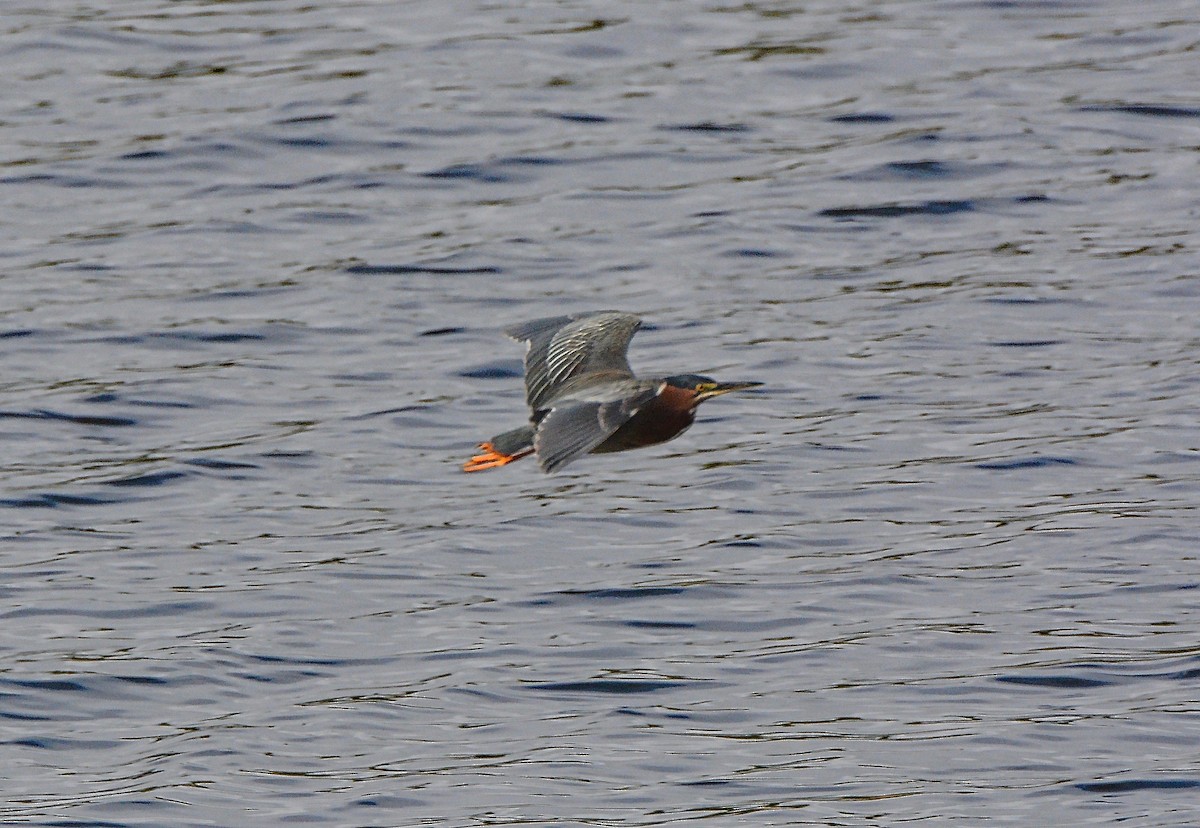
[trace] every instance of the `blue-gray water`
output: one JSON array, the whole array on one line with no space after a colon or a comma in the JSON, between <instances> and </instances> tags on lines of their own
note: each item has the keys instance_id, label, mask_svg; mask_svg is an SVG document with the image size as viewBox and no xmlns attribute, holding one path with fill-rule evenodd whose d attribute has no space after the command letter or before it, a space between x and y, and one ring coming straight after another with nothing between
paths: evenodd
<instances>
[{"instance_id":1,"label":"blue-gray water","mask_svg":"<svg viewBox=\"0 0 1200 828\"><path fill-rule=\"evenodd\" d=\"M2 20L0 122L0 824L95 826L870 825L1186 825L1200 822L1200 426L1200 92L1194 2L540 3L60 2L7 7ZM661 448L584 459L551 478L529 461L477 476L458 471L478 441L523 421L519 347L498 329L537 316L614 306L648 317L630 352L635 369L765 381L765 389L708 403L690 432Z\"/></svg>"}]
</instances>

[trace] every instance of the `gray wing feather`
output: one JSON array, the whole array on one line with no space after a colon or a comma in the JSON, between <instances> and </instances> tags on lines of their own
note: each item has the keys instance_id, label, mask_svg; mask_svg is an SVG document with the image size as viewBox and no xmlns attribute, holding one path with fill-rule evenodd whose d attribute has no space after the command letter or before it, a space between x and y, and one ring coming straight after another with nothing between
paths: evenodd
<instances>
[{"instance_id":1,"label":"gray wing feather","mask_svg":"<svg viewBox=\"0 0 1200 828\"><path fill-rule=\"evenodd\" d=\"M640 318L634 315L615 311L553 317L536 320L507 328L506 333L512 338L529 343L524 365L528 405L535 412L546 407L571 379L585 373L602 370L632 377L626 354L630 340L641 324Z\"/></svg>"},{"instance_id":2,"label":"gray wing feather","mask_svg":"<svg viewBox=\"0 0 1200 828\"><path fill-rule=\"evenodd\" d=\"M539 422L534 439L534 446L542 469L549 474L596 448L632 417L657 394L657 383L630 383L630 387L618 386L625 394L601 399L570 398L557 403Z\"/></svg>"}]
</instances>

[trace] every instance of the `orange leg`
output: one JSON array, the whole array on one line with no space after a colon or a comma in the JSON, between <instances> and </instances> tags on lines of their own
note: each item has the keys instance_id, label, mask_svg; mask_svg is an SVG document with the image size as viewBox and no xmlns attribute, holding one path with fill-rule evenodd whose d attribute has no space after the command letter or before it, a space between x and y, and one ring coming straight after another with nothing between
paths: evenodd
<instances>
[{"instance_id":1,"label":"orange leg","mask_svg":"<svg viewBox=\"0 0 1200 828\"><path fill-rule=\"evenodd\" d=\"M534 449L528 448L511 455L504 454L495 449L491 442L479 443L479 449L484 453L474 456L463 465L463 472L470 472L482 471L500 467L531 454Z\"/></svg>"}]
</instances>

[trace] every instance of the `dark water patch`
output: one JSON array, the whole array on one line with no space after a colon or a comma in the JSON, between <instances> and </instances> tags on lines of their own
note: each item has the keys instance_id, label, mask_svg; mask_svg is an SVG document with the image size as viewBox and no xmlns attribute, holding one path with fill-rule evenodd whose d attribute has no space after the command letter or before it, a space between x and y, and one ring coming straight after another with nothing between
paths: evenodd
<instances>
[{"instance_id":1,"label":"dark water patch","mask_svg":"<svg viewBox=\"0 0 1200 828\"><path fill-rule=\"evenodd\" d=\"M873 182L877 181L902 181L948 179L963 179L997 172L1003 169L1005 165L997 163L985 164L981 163L971 164L959 162L949 162L931 159L891 162L841 176L840 180Z\"/></svg>"},{"instance_id":2,"label":"dark water patch","mask_svg":"<svg viewBox=\"0 0 1200 828\"><path fill-rule=\"evenodd\" d=\"M543 113L549 117L564 121L575 123L593 124L608 123L613 120L606 116L589 113L569 112L556 112L554 113Z\"/></svg>"},{"instance_id":3,"label":"dark water patch","mask_svg":"<svg viewBox=\"0 0 1200 828\"><path fill-rule=\"evenodd\" d=\"M350 415L345 418L349 422L371 419L388 415L415 412L430 410L430 406L422 405L407 405L369 411L361 414Z\"/></svg>"},{"instance_id":4,"label":"dark water patch","mask_svg":"<svg viewBox=\"0 0 1200 828\"><path fill-rule=\"evenodd\" d=\"M257 159L262 157L262 153L244 144L222 140L191 140L186 149L187 155L205 156L209 155L226 158L234 158Z\"/></svg>"},{"instance_id":5,"label":"dark water patch","mask_svg":"<svg viewBox=\"0 0 1200 828\"><path fill-rule=\"evenodd\" d=\"M725 251L722 255L730 257L759 258L775 258L784 255L778 251L761 248L736 248L736 249Z\"/></svg>"},{"instance_id":6,"label":"dark water patch","mask_svg":"<svg viewBox=\"0 0 1200 828\"><path fill-rule=\"evenodd\" d=\"M1014 460L991 461L975 464L975 468L986 470L998 470L1002 471L1037 468L1066 465L1076 465L1077 461L1069 457L1053 456L1040 456L1039 457L1012 459Z\"/></svg>"},{"instance_id":7,"label":"dark water patch","mask_svg":"<svg viewBox=\"0 0 1200 828\"><path fill-rule=\"evenodd\" d=\"M870 450L861 446L846 445L842 445L831 443L823 443L809 442L809 448L825 452L834 452L857 453L865 454Z\"/></svg>"},{"instance_id":8,"label":"dark water patch","mask_svg":"<svg viewBox=\"0 0 1200 828\"><path fill-rule=\"evenodd\" d=\"M1091 104L1079 107L1079 111L1090 112L1105 112L1155 117L1174 118L1200 118L1200 108L1150 104Z\"/></svg>"},{"instance_id":9,"label":"dark water patch","mask_svg":"<svg viewBox=\"0 0 1200 828\"><path fill-rule=\"evenodd\" d=\"M520 606L533 606L542 607L569 604L580 600L621 601L668 597L689 592L687 587L648 587L634 588L604 588L575 590L571 589L548 593L529 600L516 602Z\"/></svg>"},{"instance_id":10,"label":"dark water patch","mask_svg":"<svg viewBox=\"0 0 1200 828\"><path fill-rule=\"evenodd\" d=\"M263 664L315 667L354 666L375 666L389 662L387 658L380 657L312 658L298 658L258 653L251 653L241 656L247 660Z\"/></svg>"},{"instance_id":11,"label":"dark water patch","mask_svg":"<svg viewBox=\"0 0 1200 828\"><path fill-rule=\"evenodd\" d=\"M11 740L3 743L15 746L59 751L70 750L109 750L121 744L118 740L103 740L73 739L50 737L26 737ZM89 822L89 826L96 823Z\"/></svg>"},{"instance_id":12,"label":"dark water patch","mask_svg":"<svg viewBox=\"0 0 1200 828\"><path fill-rule=\"evenodd\" d=\"M188 476L184 472L166 470L105 481L103 485L122 487L148 487L159 486L169 481Z\"/></svg>"},{"instance_id":13,"label":"dark water patch","mask_svg":"<svg viewBox=\"0 0 1200 828\"><path fill-rule=\"evenodd\" d=\"M863 112L865 113L851 113L842 115L834 116L828 119L830 122L839 123L865 123L870 124L891 123L896 120L894 116L883 113Z\"/></svg>"},{"instance_id":14,"label":"dark water patch","mask_svg":"<svg viewBox=\"0 0 1200 828\"><path fill-rule=\"evenodd\" d=\"M1140 672L1131 674L1133 678L1142 679L1177 681L1193 681L1200 677L1200 667L1185 667L1154 672ZM1200 661L1200 657L1193 656L1179 660L1186 664L1194 664ZM1179 588L1188 589L1194 588L1189 585Z\"/></svg>"},{"instance_id":15,"label":"dark water patch","mask_svg":"<svg viewBox=\"0 0 1200 828\"><path fill-rule=\"evenodd\" d=\"M666 125L660 127L665 130L691 132L726 133L745 133L753 130L749 125L742 123L720 123L708 121Z\"/></svg>"},{"instance_id":16,"label":"dark water patch","mask_svg":"<svg viewBox=\"0 0 1200 828\"><path fill-rule=\"evenodd\" d=\"M18 713L7 711L0 711L0 720L5 720L21 722L35 722L54 721L57 717L57 712L53 715L43 715Z\"/></svg>"},{"instance_id":17,"label":"dark water patch","mask_svg":"<svg viewBox=\"0 0 1200 828\"><path fill-rule=\"evenodd\" d=\"M189 193L189 197L198 198L205 196L240 196L304 188L312 183L303 181L287 181L283 182L272 182L220 184L195 189ZM209 226L220 228L227 232L266 232L266 225L247 221L238 221L230 219L221 222L215 221ZM193 228L188 232L208 232L208 228Z\"/></svg>"},{"instance_id":18,"label":"dark water patch","mask_svg":"<svg viewBox=\"0 0 1200 828\"><path fill-rule=\"evenodd\" d=\"M102 392L83 398L83 402L94 404L107 404L120 403L131 406L165 409L191 409L197 407L194 403L172 400L160 400L125 398L115 392Z\"/></svg>"},{"instance_id":19,"label":"dark water patch","mask_svg":"<svg viewBox=\"0 0 1200 828\"><path fill-rule=\"evenodd\" d=\"M517 182L524 179L513 170L532 167L548 167L566 163L563 159L538 155L517 155L494 159L485 163L464 163L454 164L421 174L424 178L447 180L465 180L488 184Z\"/></svg>"},{"instance_id":20,"label":"dark water patch","mask_svg":"<svg viewBox=\"0 0 1200 828\"><path fill-rule=\"evenodd\" d=\"M677 711L673 711L667 708L655 707L648 709L641 709L625 706L614 709L612 713L616 715L643 717L653 717L662 719L675 720L691 720L696 717L691 714Z\"/></svg>"},{"instance_id":21,"label":"dark water patch","mask_svg":"<svg viewBox=\"0 0 1200 828\"><path fill-rule=\"evenodd\" d=\"M768 59L808 57L826 54L826 49L803 41L767 43L756 42L743 45L716 49L714 53L717 56L740 56L742 60L749 62L757 62L761 60Z\"/></svg>"},{"instance_id":22,"label":"dark water patch","mask_svg":"<svg viewBox=\"0 0 1200 828\"><path fill-rule=\"evenodd\" d=\"M394 373L389 371L371 371L369 372L360 372L348 373L336 372L329 374L329 378L341 382L367 383L378 382L389 382L394 380Z\"/></svg>"},{"instance_id":23,"label":"dark water patch","mask_svg":"<svg viewBox=\"0 0 1200 828\"><path fill-rule=\"evenodd\" d=\"M1030 296L996 296L982 299L983 303L1016 306L1024 306L1062 304L1073 303L1073 300L1052 297Z\"/></svg>"},{"instance_id":24,"label":"dark water patch","mask_svg":"<svg viewBox=\"0 0 1200 828\"><path fill-rule=\"evenodd\" d=\"M390 810L419 807L427 804L424 800L408 797L403 797L392 795L372 795L354 800L340 810L348 810L361 807L374 808L384 808Z\"/></svg>"},{"instance_id":25,"label":"dark water patch","mask_svg":"<svg viewBox=\"0 0 1200 828\"><path fill-rule=\"evenodd\" d=\"M11 329L13 330L0 331L0 339L11 339L28 337L33 335L37 332L33 329Z\"/></svg>"},{"instance_id":26,"label":"dark water patch","mask_svg":"<svg viewBox=\"0 0 1200 828\"><path fill-rule=\"evenodd\" d=\"M56 174L31 174L33 175L0 177L0 185L9 184L43 183L71 189L92 188L125 189L135 185L131 182L118 179L102 178L98 176L87 177Z\"/></svg>"},{"instance_id":27,"label":"dark water patch","mask_svg":"<svg viewBox=\"0 0 1200 828\"><path fill-rule=\"evenodd\" d=\"M457 275L482 274L497 274L502 272L500 268L492 266L472 267L455 267L434 265L414 264L380 265L357 264L346 267L345 272L356 275L393 275L416 274Z\"/></svg>"},{"instance_id":28,"label":"dark water patch","mask_svg":"<svg viewBox=\"0 0 1200 828\"><path fill-rule=\"evenodd\" d=\"M93 506L104 505L119 502L117 498L109 498L92 495L77 495L56 493L43 494L43 498L56 506L60 505L67 506Z\"/></svg>"},{"instance_id":29,"label":"dark water patch","mask_svg":"<svg viewBox=\"0 0 1200 828\"><path fill-rule=\"evenodd\" d=\"M565 590L552 594L572 598L581 598L591 600L634 600L683 594L688 590L683 587L637 587L633 588L604 588L584 590Z\"/></svg>"},{"instance_id":30,"label":"dark water patch","mask_svg":"<svg viewBox=\"0 0 1200 828\"><path fill-rule=\"evenodd\" d=\"M117 156L118 160L130 160L134 161L155 160L171 157L175 157L175 153L162 150L143 150L134 152L127 153Z\"/></svg>"},{"instance_id":31,"label":"dark water patch","mask_svg":"<svg viewBox=\"0 0 1200 828\"><path fill-rule=\"evenodd\" d=\"M115 681L137 685L154 686L164 686L176 683L157 676L141 675L119 675L112 677Z\"/></svg>"},{"instance_id":32,"label":"dark water patch","mask_svg":"<svg viewBox=\"0 0 1200 828\"><path fill-rule=\"evenodd\" d=\"M1183 670L1162 674L1145 674L1137 676L1140 678L1147 678L1164 679L1176 681L1181 681L1192 682L1200 679L1200 668Z\"/></svg>"},{"instance_id":33,"label":"dark water patch","mask_svg":"<svg viewBox=\"0 0 1200 828\"><path fill-rule=\"evenodd\" d=\"M289 148L310 149L322 149L346 143L339 140L316 136L308 136L291 138L278 136L267 136L262 139L266 142Z\"/></svg>"},{"instance_id":34,"label":"dark water patch","mask_svg":"<svg viewBox=\"0 0 1200 828\"><path fill-rule=\"evenodd\" d=\"M123 400L124 403L131 406L161 409L192 409L198 407L195 403L173 400L156 400L131 398Z\"/></svg>"},{"instance_id":35,"label":"dark water patch","mask_svg":"<svg viewBox=\"0 0 1200 828\"><path fill-rule=\"evenodd\" d=\"M87 692L93 689L83 682L79 681L60 679L14 679L0 678L0 686L16 687L44 692Z\"/></svg>"},{"instance_id":36,"label":"dark water patch","mask_svg":"<svg viewBox=\"0 0 1200 828\"><path fill-rule=\"evenodd\" d=\"M818 215L838 219L906 217L916 215L941 216L974 211L976 207L973 201L965 200L934 200L911 204L890 204L829 208L819 211Z\"/></svg>"},{"instance_id":37,"label":"dark water patch","mask_svg":"<svg viewBox=\"0 0 1200 828\"><path fill-rule=\"evenodd\" d=\"M222 75L230 71L232 67L217 63L203 63L180 60L168 66L151 69L133 66L115 70L111 70L105 73L114 78L150 81L159 81L185 78L189 79L213 75Z\"/></svg>"},{"instance_id":38,"label":"dark water patch","mask_svg":"<svg viewBox=\"0 0 1200 828\"><path fill-rule=\"evenodd\" d=\"M555 692L592 693L621 695L651 693L663 690L687 686L688 682L664 680L612 679L595 679L570 682L550 682L525 685L526 689Z\"/></svg>"},{"instance_id":39,"label":"dark water patch","mask_svg":"<svg viewBox=\"0 0 1200 828\"><path fill-rule=\"evenodd\" d=\"M138 425L139 421L133 418L109 416L68 414L47 409L37 409L29 411L0 411L0 419L8 418L23 419L39 419L68 422L80 425L106 427L125 427Z\"/></svg>"},{"instance_id":40,"label":"dark water patch","mask_svg":"<svg viewBox=\"0 0 1200 828\"><path fill-rule=\"evenodd\" d=\"M313 123L326 122L335 120L338 116L334 114L326 113L328 114L319 114L302 116L298 116L276 120L271 122L274 125L284 126L289 125L309 124Z\"/></svg>"},{"instance_id":41,"label":"dark water patch","mask_svg":"<svg viewBox=\"0 0 1200 828\"><path fill-rule=\"evenodd\" d=\"M495 163L502 166L530 166L537 167L557 165L566 163L564 160L547 156L524 155L499 158Z\"/></svg>"},{"instance_id":42,"label":"dark water patch","mask_svg":"<svg viewBox=\"0 0 1200 828\"><path fill-rule=\"evenodd\" d=\"M906 177L921 178L932 178L950 176L954 171L953 166L944 162L931 160L924 161L894 162L884 165L883 169Z\"/></svg>"},{"instance_id":43,"label":"dark water patch","mask_svg":"<svg viewBox=\"0 0 1200 828\"><path fill-rule=\"evenodd\" d=\"M421 331L417 336L427 337L442 336L452 334L462 333L465 329L460 327L443 327Z\"/></svg>"},{"instance_id":44,"label":"dark water patch","mask_svg":"<svg viewBox=\"0 0 1200 828\"><path fill-rule=\"evenodd\" d=\"M328 673L312 670L289 670L269 674L257 672L244 672L234 671L230 674L238 678L264 684L292 684L326 676Z\"/></svg>"},{"instance_id":45,"label":"dark water patch","mask_svg":"<svg viewBox=\"0 0 1200 828\"><path fill-rule=\"evenodd\" d=\"M358 213L339 211L304 211L293 214L292 219L302 223L327 224L365 224L372 220L368 215Z\"/></svg>"},{"instance_id":46,"label":"dark water patch","mask_svg":"<svg viewBox=\"0 0 1200 828\"><path fill-rule=\"evenodd\" d=\"M458 372L458 376L474 379L500 379L519 378L523 376L523 362L512 360L504 360L485 364L477 367Z\"/></svg>"},{"instance_id":47,"label":"dark water patch","mask_svg":"<svg viewBox=\"0 0 1200 828\"><path fill-rule=\"evenodd\" d=\"M310 451L290 451L274 450L260 453L258 457L275 467L295 471L310 471L317 466L318 455Z\"/></svg>"},{"instance_id":48,"label":"dark water patch","mask_svg":"<svg viewBox=\"0 0 1200 828\"><path fill-rule=\"evenodd\" d=\"M622 626L638 629L662 629L666 630L675 629L698 629L699 625L689 622L656 621L646 620L628 620L621 622Z\"/></svg>"},{"instance_id":49,"label":"dark water patch","mask_svg":"<svg viewBox=\"0 0 1200 828\"><path fill-rule=\"evenodd\" d=\"M1109 686L1112 682L1108 680L1066 675L1024 675L1000 676L995 679L1001 683L1057 689L1083 689Z\"/></svg>"},{"instance_id":50,"label":"dark water patch","mask_svg":"<svg viewBox=\"0 0 1200 828\"><path fill-rule=\"evenodd\" d=\"M97 506L115 503L118 499L87 495L75 495L59 493L43 493L35 495L13 498L0 499L0 506L10 508L57 508L61 506Z\"/></svg>"},{"instance_id":51,"label":"dark water patch","mask_svg":"<svg viewBox=\"0 0 1200 828\"><path fill-rule=\"evenodd\" d=\"M291 292L293 288L289 285L282 286L258 287L253 288L221 290L195 294L183 297L183 301L195 302L222 301L249 299L263 300L270 297Z\"/></svg>"},{"instance_id":52,"label":"dark water patch","mask_svg":"<svg viewBox=\"0 0 1200 828\"><path fill-rule=\"evenodd\" d=\"M1119 587L1118 591L1142 593L1155 593L1196 590L1200 588L1200 583L1192 582L1182 583L1140 584L1133 584ZM1147 532L1127 538L1125 542L1132 544L1142 544L1161 540L1169 542L1174 541L1173 535L1167 533Z\"/></svg>"},{"instance_id":53,"label":"dark water patch","mask_svg":"<svg viewBox=\"0 0 1200 828\"><path fill-rule=\"evenodd\" d=\"M0 498L0 508L17 509L28 509L53 508L57 505L40 495L27 496L6 498Z\"/></svg>"},{"instance_id":54,"label":"dark water patch","mask_svg":"<svg viewBox=\"0 0 1200 828\"><path fill-rule=\"evenodd\" d=\"M99 338L95 341L118 345L147 345L159 343L185 343L190 345L223 344L266 341L270 338L266 334L241 331L219 332L207 331L159 331L138 334L118 335Z\"/></svg>"},{"instance_id":55,"label":"dark water patch","mask_svg":"<svg viewBox=\"0 0 1200 828\"><path fill-rule=\"evenodd\" d=\"M504 183L511 183L515 177L495 164L472 164L464 163L452 165L421 174L426 178L441 180L464 180L487 184Z\"/></svg>"},{"instance_id":56,"label":"dark water patch","mask_svg":"<svg viewBox=\"0 0 1200 828\"><path fill-rule=\"evenodd\" d=\"M223 460L214 458L194 458L183 461L186 464L215 470L254 469L260 468L258 465L247 462Z\"/></svg>"},{"instance_id":57,"label":"dark water patch","mask_svg":"<svg viewBox=\"0 0 1200 828\"><path fill-rule=\"evenodd\" d=\"M1138 779L1102 782L1079 783L1074 786L1080 790L1093 793L1126 793L1147 790L1183 790L1200 788L1200 780L1184 778L1180 779Z\"/></svg>"},{"instance_id":58,"label":"dark water patch","mask_svg":"<svg viewBox=\"0 0 1200 828\"><path fill-rule=\"evenodd\" d=\"M259 342L265 341L269 338L265 334L240 331L224 332L189 331L176 331L174 332L161 332L150 334L149 338L156 339L175 340L200 343L226 343Z\"/></svg>"},{"instance_id":59,"label":"dark water patch","mask_svg":"<svg viewBox=\"0 0 1200 828\"><path fill-rule=\"evenodd\" d=\"M1032 340L1005 340L995 341L987 343L990 347L1017 348L1040 348L1054 346L1063 344L1063 340L1048 339L1042 340L1030 339Z\"/></svg>"},{"instance_id":60,"label":"dark water patch","mask_svg":"<svg viewBox=\"0 0 1200 828\"><path fill-rule=\"evenodd\" d=\"M202 601L163 602L148 606L111 609L89 608L78 608L69 606L47 607L29 607L19 608L0 613L0 619L49 616L66 616L97 619L167 618L181 615L194 611L209 609L212 604Z\"/></svg>"}]
</instances>

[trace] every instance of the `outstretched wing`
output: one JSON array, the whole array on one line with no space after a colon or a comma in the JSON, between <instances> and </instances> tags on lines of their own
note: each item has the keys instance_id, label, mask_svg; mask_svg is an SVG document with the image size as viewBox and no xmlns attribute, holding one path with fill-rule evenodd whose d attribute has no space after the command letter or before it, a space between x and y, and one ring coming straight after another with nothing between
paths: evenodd
<instances>
[{"instance_id":1,"label":"outstretched wing","mask_svg":"<svg viewBox=\"0 0 1200 828\"><path fill-rule=\"evenodd\" d=\"M543 471L551 473L596 448L615 432L657 395L659 384L652 381L629 380L609 384L602 388L558 400L537 424L534 440L534 447Z\"/></svg>"},{"instance_id":2,"label":"outstretched wing","mask_svg":"<svg viewBox=\"0 0 1200 828\"><path fill-rule=\"evenodd\" d=\"M528 406L535 412L541 410L560 393L570 380L582 374L603 371L614 377L633 377L626 354L630 340L641 324L640 318L634 315L615 311L602 312L545 318L510 327L504 332L514 339L529 343L524 365Z\"/></svg>"}]
</instances>

